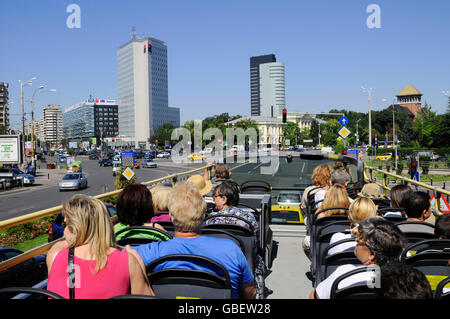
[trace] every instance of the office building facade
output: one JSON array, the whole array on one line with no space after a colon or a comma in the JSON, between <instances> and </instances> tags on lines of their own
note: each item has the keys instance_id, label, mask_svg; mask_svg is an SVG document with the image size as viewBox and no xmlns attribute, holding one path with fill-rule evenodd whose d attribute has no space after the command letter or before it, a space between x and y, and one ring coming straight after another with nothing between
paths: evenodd
<instances>
[{"instance_id":1,"label":"office building facade","mask_svg":"<svg viewBox=\"0 0 450 319\"><path fill-rule=\"evenodd\" d=\"M43 109L44 127L44 141L46 142L47 146L52 145L50 146L58 147L63 137L62 122L62 112L59 105L53 104Z\"/></svg>"},{"instance_id":2,"label":"office building facade","mask_svg":"<svg viewBox=\"0 0 450 319\"><path fill-rule=\"evenodd\" d=\"M119 136L125 139L129 138L134 143L136 147L148 145L148 138L154 134L161 125L168 122L172 123L176 128L180 126L180 112L179 108L168 107L168 78L167 47L163 41L151 37L139 38L134 38L120 47L117 53L118 69L118 103L119 125Z\"/></svg>"},{"instance_id":3,"label":"office building facade","mask_svg":"<svg viewBox=\"0 0 450 319\"><path fill-rule=\"evenodd\" d=\"M278 117L282 115L282 111L285 106L285 70L284 63L274 62L272 63L268 63L260 64L259 68L260 78L259 86L260 84L260 116L269 117Z\"/></svg>"},{"instance_id":4,"label":"office building facade","mask_svg":"<svg viewBox=\"0 0 450 319\"><path fill-rule=\"evenodd\" d=\"M274 54L268 54L270 55L255 56L250 58L250 80L251 112L251 116L261 116L260 93L261 93L260 88L260 65L267 63L271 63L276 62L276 58Z\"/></svg>"},{"instance_id":5,"label":"office building facade","mask_svg":"<svg viewBox=\"0 0 450 319\"><path fill-rule=\"evenodd\" d=\"M9 97L8 88L9 84L4 82L0 82L0 125L4 126L5 131L8 131L10 123L9 122Z\"/></svg>"},{"instance_id":6,"label":"office building facade","mask_svg":"<svg viewBox=\"0 0 450 319\"><path fill-rule=\"evenodd\" d=\"M96 137L96 144L99 145L104 138L117 136L119 131L118 126L118 106L115 100L105 99L96 99L90 98L66 109L63 114L63 137L73 141Z\"/></svg>"}]
</instances>

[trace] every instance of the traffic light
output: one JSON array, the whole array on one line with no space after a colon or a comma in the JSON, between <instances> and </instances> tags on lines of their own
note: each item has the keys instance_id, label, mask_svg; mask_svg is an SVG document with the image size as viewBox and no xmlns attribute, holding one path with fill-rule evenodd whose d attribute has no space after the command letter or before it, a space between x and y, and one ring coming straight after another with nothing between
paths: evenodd
<instances>
[{"instance_id":1,"label":"traffic light","mask_svg":"<svg viewBox=\"0 0 450 319\"><path fill-rule=\"evenodd\" d=\"M287 122L287 110L284 108L282 112L282 122L285 123Z\"/></svg>"},{"instance_id":2,"label":"traffic light","mask_svg":"<svg viewBox=\"0 0 450 319\"><path fill-rule=\"evenodd\" d=\"M415 174L417 171L417 162L416 160L412 160L410 164L410 170L411 176L415 175Z\"/></svg>"},{"instance_id":3,"label":"traffic light","mask_svg":"<svg viewBox=\"0 0 450 319\"><path fill-rule=\"evenodd\" d=\"M342 150L342 155L347 155L347 150L345 149Z\"/></svg>"}]
</instances>

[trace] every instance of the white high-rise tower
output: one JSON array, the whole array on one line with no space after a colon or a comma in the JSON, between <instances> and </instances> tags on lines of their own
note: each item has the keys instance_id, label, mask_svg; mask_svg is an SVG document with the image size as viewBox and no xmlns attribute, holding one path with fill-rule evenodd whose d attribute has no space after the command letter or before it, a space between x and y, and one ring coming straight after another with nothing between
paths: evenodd
<instances>
[{"instance_id":1,"label":"white high-rise tower","mask_svg":"<svg viewBox=\"0 0 450 319\"><path fill-rule=\"evenodd\" d=\"M180 109L168 106L167 48L163 41L151 37L137 38L133 32L133 39L120 47L117 53L118 65L118 104L119 126L119 136L134 143L136 147L146 147L148 143L148 138L153 135L161 124L169 122L178 128L180 124Z\"/></svg>"}]
</instances>

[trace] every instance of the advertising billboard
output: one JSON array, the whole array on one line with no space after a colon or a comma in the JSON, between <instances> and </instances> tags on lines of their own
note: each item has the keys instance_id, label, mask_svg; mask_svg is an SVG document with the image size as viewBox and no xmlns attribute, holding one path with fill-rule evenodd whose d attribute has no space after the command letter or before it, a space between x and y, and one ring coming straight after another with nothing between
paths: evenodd
<instances>
[{"instance_id":1,"label":"advertising billboard","mask_svg":"<svg viewBox=\"0 0 450 319\"><path fill-rule=\"evenodd\" d=\"M20 135L0 135L0 164L18 164L22 163L22 155Z\"/></svg>"}]
</instances>

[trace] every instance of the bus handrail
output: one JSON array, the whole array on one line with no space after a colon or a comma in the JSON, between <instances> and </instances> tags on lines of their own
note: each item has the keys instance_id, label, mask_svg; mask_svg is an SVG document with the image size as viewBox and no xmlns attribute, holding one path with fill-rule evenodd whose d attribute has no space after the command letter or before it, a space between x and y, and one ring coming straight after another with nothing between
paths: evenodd
<instances>
[{"instance_id":1,"label":"bus handrail","mask_svg":"<svg viewBox=\"0 0 450 319\"><path fill-rule=\"evenodd\" d=\"M440 209L440 194L444 194L448 196L450 195L450 191L438 187L434 187L425 183L421 182L402 176L391 173L372 167L368 166L364 166L364 179L370 182L375 183L383 188L386 196L386 190L391 190L387 185L387 176L391 177L397 180L401 180L403 183L407 183L414 184L434 192L435 199L435 209L439 211ZM383 184L379 183L374 179L372 173L377 172L383 174Z\"/></svg>"}]
</instances>

